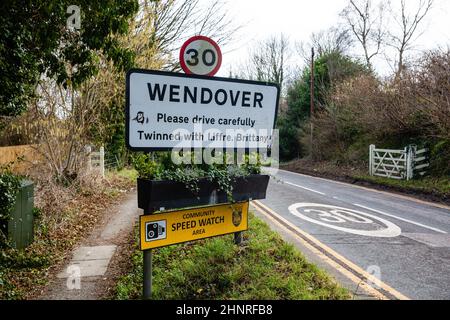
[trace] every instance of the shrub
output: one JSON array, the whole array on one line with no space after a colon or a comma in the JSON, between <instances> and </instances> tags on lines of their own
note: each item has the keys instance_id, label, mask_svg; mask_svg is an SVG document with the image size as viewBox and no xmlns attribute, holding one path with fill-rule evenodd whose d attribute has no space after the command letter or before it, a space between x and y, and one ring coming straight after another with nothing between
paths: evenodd
<instances>
[{"instance_id":1,"label":"shrub","mask_svg":"<svg viewBox=\"0 0 450 320\"><path fill-rule=\"evenodd\" d=\"M6 168L0 171L0 247L6 246L7 238L7 225L10 218L10 214L13 207L16 201L16 197L20 187L21 178L15 175Z\"/></svg>"},{"instance_id":2,"label":"shrub","mask_svg":"<svg viewBox=\"0 0 450 320\"><path fill-rule=\"evenodd\" d=\"M364 74L339 82L330 93L324 106L316 115L314 121L314 157L319 160L355 161L356 160L365 161L369 145L374 144L384 148L401 149L410 144L430 148L431 172L436 176L449 174L450 152L450 52L435 51L426 54L417 62L417 67L405 71L401 78L381 81L370 75ZM301 145L309 145L309 124L305 123L301 140Z\"/></svg>"},{"instance_id":3,"label":"shrub","mask_svg":"<svg viewBox=\"0 0 450 320\"><path fill-rule=\"evenodd\" d=\"M446 176L450 175L450 140L443 140L432 146L430 154L431 173L437 176Z\"/></svg>"}]
</instances>

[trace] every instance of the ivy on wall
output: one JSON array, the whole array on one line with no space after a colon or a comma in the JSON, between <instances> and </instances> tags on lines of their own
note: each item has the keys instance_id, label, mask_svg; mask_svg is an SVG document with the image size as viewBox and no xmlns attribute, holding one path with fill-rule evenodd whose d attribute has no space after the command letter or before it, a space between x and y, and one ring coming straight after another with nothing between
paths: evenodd
<instances>
[{"instance_id":1,"label":"ivy on wall","mask_svg":"<svg viewBox=\"0 0 450 320\"><path fill-rule=\"evenodd\" d=\"M0 167L0 247L3 247L7 240L7 226L10 216L11 211L16 201L16 197L21 185L21 178L10 171L9 166L4 167Z\"/></svg>"}]
</instances>

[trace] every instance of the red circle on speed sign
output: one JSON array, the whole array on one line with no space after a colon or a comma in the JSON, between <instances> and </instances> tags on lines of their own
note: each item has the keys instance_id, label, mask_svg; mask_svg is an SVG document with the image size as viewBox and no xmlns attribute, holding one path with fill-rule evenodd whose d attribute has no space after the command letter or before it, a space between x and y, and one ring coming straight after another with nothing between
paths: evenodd
<instances>
[{"instance_id":1,"label":"red circle on speed sign","mask_svg":"<svg viewBox=\"0 0 450 320\"><path fill-rule=\"evenodd\" d=\"M222 56L221 51L217 43L208 37L202 36L194 36L186 41L180 49L180 63L182 68L186 74L192 74L210 76L214 76L220 68L222 61Z\"/></svg>"}]
</instances>

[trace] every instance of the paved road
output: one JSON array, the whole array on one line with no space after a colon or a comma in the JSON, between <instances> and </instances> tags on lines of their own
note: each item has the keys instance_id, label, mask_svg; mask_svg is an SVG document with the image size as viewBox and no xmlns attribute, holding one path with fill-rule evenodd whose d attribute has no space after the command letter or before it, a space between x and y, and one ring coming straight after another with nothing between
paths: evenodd
<instances>
[{"instance_id":1,"label":"paved road","mask_svg":"<svg viewBox=\"0 0 450 320\"><path fill-rule=\"evenodd\" d=\"M382 281L408 297L414 299L450 299L450 210L446 207L439 207L404 197L332 181L279 170L270 182L266 199L261 202L287 220L371 274L379 275Z\"/></svg>"}]
</instances>

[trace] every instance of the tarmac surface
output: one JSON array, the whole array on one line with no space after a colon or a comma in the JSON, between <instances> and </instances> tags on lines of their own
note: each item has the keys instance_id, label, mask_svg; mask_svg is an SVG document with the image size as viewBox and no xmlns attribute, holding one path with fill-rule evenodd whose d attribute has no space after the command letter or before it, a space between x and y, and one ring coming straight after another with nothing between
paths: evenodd
<instances>
[{"instance_id":1,"label":"tarmac surface","mask_svg":"<svg viewBox=\"0 0 450 320\"><path fill-rule=\"evenodd\" d=\"M443 205L429 203L398 195L343 183L280 170L269 169L274 176L270 181L266 198L261 203L306 233L310 235L359 267L407 297L413 299L450 299L450 209Z\"/></svg>"}]
</instances>

